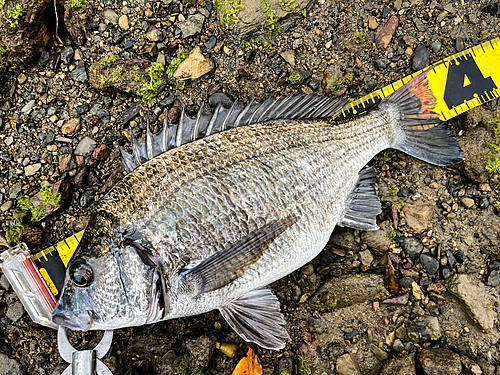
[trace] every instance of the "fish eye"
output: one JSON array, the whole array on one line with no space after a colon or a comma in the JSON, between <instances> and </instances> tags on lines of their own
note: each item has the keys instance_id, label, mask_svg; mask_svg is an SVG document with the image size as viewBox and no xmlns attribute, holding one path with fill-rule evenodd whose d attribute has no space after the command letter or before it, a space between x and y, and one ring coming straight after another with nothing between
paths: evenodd
<instances>
[{"instance_id":1,"label":"fish eye","mask_svg":"<svg viewBox=\"0 0 500 375\"><path fill-rule=\"evenodd\" d=\"M69 275L74 284L79 287L86 287L90 285L93 279L93 270L88 263L81 259L76 259L70 266Z\"/></svg>"}]
</instances>

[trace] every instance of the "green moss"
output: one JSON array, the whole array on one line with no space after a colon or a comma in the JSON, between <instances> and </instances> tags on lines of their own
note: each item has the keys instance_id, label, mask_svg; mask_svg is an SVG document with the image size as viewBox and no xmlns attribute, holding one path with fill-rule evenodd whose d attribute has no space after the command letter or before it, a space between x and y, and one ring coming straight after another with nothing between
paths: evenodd
<instances>
[{"instance_id":1,"label":"green moss","mask_svg":"<svg viewBox=\"0 0 500 375\"><path fill-rule=\"evenodd\" d=\"M300 12L301 14L305 19L307 17L307 13L306 9L304 9Z\"/></svg>"},{"instance_id":2,"label":"green moss","mask_svg":"<svg viewBox=\"0 0 500 375\"><path fill-rule=\"evenodd\" d=\"M389 148L383 151L379 154L381 160L386 161L390 160L393 154L394 154L394 150Z\"/></svg>"},{"instance_id":3,"label":"green moss","mask_svg":"<svg viewBox=\"0 0 500 375\"><path fill-rule=\"evenodd\" d=\"M300 5L295 1L297 0L288 0L286 3L285 0L279 0L279 4L282 8L288 12L292 12Z\"/></svg>"},{"instance_id":4,"label":"green moss","mask_svg":"<svg viewBox=\"0 0 500 375\"><path fill-rule=\"evenodd\" d=\"M107 58L97 63L100 65L105 65L107 63L112 63L117 61L121 58L120 57L116 55L112 55Z\"/></svg>"},{"instance_id":5,"label":"green moss","mask_svg":"<svg viewBox=\"0 0 500 375\"><path fill-rule=\"evenodd\" d=\"M500 153L500 146L494 143L490 142L486 142L484 145L484 148L488 148L490 151L490 153Z\"/></svg>"},{"instance_id":6,"label":"green moss","mask_svg":"<svg viewBox=\"0 0 500 375\"><path fill-rule=\"evenodd\" d=\"M280 373L279 375L291 375L291 374L288 370L284 369L282 369L281 368Z\"/></svg>"},{"instance_id":7,"label":"green moss","mask_svg":"<svg viewBox=\"0 0 500 375\"><path fill-rule=\"evenodd\" d=\"M398 201L394 202L393 201L393 205L396 209L400 210L404 207L405 203L403 200L399 199Z\"/></svg>"},{"instance_id":8,"label":"green moss","mask_svg":"<svg viewBox=\"0 0 500 375\"><path fill-rule=\"evenodd\" d=\"M396 236L396 232L394 228L393 223L389 223L390 227L389 233L386 234L386 238L390 241L392 241L394 240Z\"/></svg>"},{"instance_id":9,"label":"green moss","mask_svg":"<svg viewBox=\"0 0 500 375\"><path fill-rule=\"evenodd\" d=\"M244 0L215 0L214 5L218 12L220 21L226 28L233 24L237 24L241 21L238 17L239 12L244 9Z\"/></svg>"},{"instance_id":10,"label":"green moss","mask_svg":"<svg viewBox=\"0 0 500 375\"><path fill-rule=\"evenodd\" d=\"M9 228L6 231L6 240L10 243L20 244L20 232L21 226L17 226Z\"/></svg>"},{"instance_id":11,"label":"green moss","mask_svg":"<svg viewBox=\"0 0 500 375\"><path fill-rule=\"evenodd\" d=\"M356 44L364 44L366 40L357 30L352 36L352 38Z\"/></svg>"},{"instance_id":12,"label":"green moss","mask_svg":"<svg viewBox=\"0 0 500 375\"><path fill-rule=\"evenodd\" d=\"M183 48L184 47L179 47L179 50L176 57L175 57L169 65L166 71L166 74L170 82L174 85L179 88L184 88L186 82L177 80L174 76L174 74L178 67L189 55L189 51Z\"/></svg>"},{"instance_id":13,"label":"green moss","mask_svg":"<svg viewBox=\"0 0 500 375\"><path fill-rule=\"evenodd\" d=\"M203 367L196 367L191 371L190 375L205 375L207 372L205 368Z\"/></svg>"},{"instance_id":14,"label":"green moss","mask_svg":"<svg viewBox=\"0 0 500 375\"><path fill-rule=\"evenodd\" d=\"M274 35L276 35L279 31L278 20L275 9L272 8L270 3L269 0L261 0L263 8L263 10L266 20L268 32L268 37L270 38Z\"/></svg>"},{"instance_id":15,"label":"green moss","mask_svg":"<svg viewBox=\"0 0 500 375\"><path fill-rule=\"evenodd\" d=\"M492 160L490 160L486 163L485 168L486 169L488 173L496 173L500 171L500 160L496 157Z\"/></svg>"},{"instance_id":16,"label":"green moss","mask_svg":"<svg viewBox=\"0 0 500 375\"><path fill-rule=\"evenodd\" d=\"M163 64L159 63L152 63L150 67L146 71L150 78L149 82L143 84L139 89L137 96L146 104L150 104L156 101L158 91L161 87L165 85L165 81L163 79L164 68Z\"/></svg>"},{"instance_id":17,"label":"green moss","mask_svg":"<svg viewBox=\"0 0 500 375\"><path fill-rule=\"evenodd\" d=\"M51 186L46 186L40 189L40 199L42 203L46 206L59 206L62 200L62 195L59 193L54 193Z\"/></svg>"},{"instance_id":18,"label":"green moss","mask_svg":"<svg viewBox=\"0 0 500 375\"><path fill-rule=\"evenodd\" d=\"M5 17L7 22L9 23L11 31L16 31L19 27L19 21L22 16L25 12L24 8L19 4L13 9L15 10L7 10Z\"/></svg>"},{"instance_id":19,"label":"green moss","mask_svg":"<svg viewBox=\"0 0 500 375\"><path fill-rule=\"evenodd\" d=\"M332 77L327 75L327 80L323 79L322 86L323 90L329 94L335 94L339 92L345 88L350 85L354 78L354 74L352 72L347 74L340 74Z\"/></svg>"},{"instance_id":20,"label":"green moss","mask_svg":"<svg viewBox=\"0 0 500 375\"><path fill-rule=\"evenodd\" d=\"M142 78L141 72L139 66L135 65L132 69L132 78L133 78L135 82L139 82L143 81L143 76Z\"/></svg>"},{"instance_id":21,"label":"green moss","mask_svg":"<svg viewBox=\"0 0 500 375\"><path fill-rule=\"evenodd\" d=\"M252 39L248 40L241 40L240 42L239 49L243 51L248 50L254 48L260 48L266 51L266 52L270 52L273 48L272 44L266 41L263 41L259 39Z\"/></svg>"},{"instance_id":22,"label":"green moss","mask_svg":"<svg viewBox=\"0 0 500 375\"><path fill-rule=\"evenodd\" d=\"M399 191L399 187L398 189L397 185L392 185L388 187L389 194L392 196L397 196L397 195Z\"/></svg>"},{"instance_id":23,"label":"green moss","mask_svg":"<svg viewBox=\"0 0 500 375\"><path fill-rule=\"evenodd\" d=\"M312 373L311 367L310 366L308 360L301 356L299 356L299 358L298 371L300 375L311 375Z\"/></svg>"},{"instance_id":24,"label":"green moss","mask_svg":"<svg viewBox=\"0 0 500 375\"><path fill-rule=\"evenodd\" d=\"M74 9L75 10L80 10L85 8L87 4L86 1L87 0L70 0L70 7Z\"/></svg>"},{"instance_id":25,"label":"green moss","mask_svg":"<svg viewBox=\"0 0 500 375\"><path fill-rule=\"evenodd\" d=\"M176 367L172 373L172 375L189 375L189 367L186 360L183 358Z\"/></svg>"},{"instance_id":26,"label":"green moss","mask_svg":"<svg viewBox=\"0 0 500 375\"><path fill-rule=\"evenodd\" d=\"M5 7L6 0L0 0L0 10L3 9L4 5Z\"/></svg>"},{"instance_id":27,"label":"green moss","mask_svg":"<svg viewBox=\"0 0 500 375\"><path fill-rule=\"evenodd\" d=\"M297 86L301 85L303 81L303 77L297 72L293 72L287 79L292 85Z\"/></svg>"},{"instance_id":28,"label":"green moss","mask_svg":"<svg viewBox=\"0 0 500 375\"><path fill-rule=\"evenodd\" d=\"M107 81L108 83L112 84L116 84L121 83L125 81L125 79L123 76L124 72L125 74L125 69L123 65L118 65L120 66L115 67L111 73Z\"/></svg>"}]
</instances>

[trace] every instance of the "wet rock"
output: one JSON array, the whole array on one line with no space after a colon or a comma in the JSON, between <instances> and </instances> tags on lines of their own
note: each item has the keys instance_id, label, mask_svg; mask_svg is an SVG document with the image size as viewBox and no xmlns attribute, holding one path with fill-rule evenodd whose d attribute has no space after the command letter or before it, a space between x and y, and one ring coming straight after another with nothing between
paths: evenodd
<instances>
[{"instance_id":1,"label":"wet rock","mask_svg":"<svg viewBox=\"0 0 500 375\"><path fill-rule=\"evenodd\" d=\"M418 44L414 51L414 53L412 59L412 69L414 72L423 69L429 65L430 65L430 52L426 46L422 44Z\"/></svg>"},{"instance_id":2,"label":"wet rock","mask_svg":"<svg viewBox=\"0 0 500 375\"><path fill-rule=\"evenodd\" d=\"M420 364L427 375L440 375L444 374L451 375L459 375L461 371L461 364L459 355L445 348L438 348L436 349L424 349L419 353L417 354L417 358Z\"/></svg>"},{"instance_id":3,"label":"wet rock","mask_svg":"<svg viewBox=\"0 0 500 375\"><path fill-rule=\"evenodd\" d=\"M209 104L212 109L215 109L220 102L224 107L229 109L231 106L233 102L228 96L223 93L213 93L209 98Z\"/></svg>"},{"instance_id":4,"label":"wet rock","mask_svg":"<svg viewBox=\"0 0 500 375\"><path fill-rule=\"evenodd\" d=\"M493 328L495 322L496 314L491 307L494 302L492 297L486 292L482 283L471 276L463 274L456 274L450 281L448 285L448 290L456 296L464 306L469 314L473 319L482 329L487 330Z\"/></svg>"},{"instance_id":5,"label":"wet rock","mask_svg":"<svg viewBox=\"0 0 500 375\"><path fill-rule=\"evenodd\" d=\"M20 301L16 301L13 303L9 304L8 308L7 309L6 315L11 321L15 323L16 322L24 315L24 308L21 302Z\"/></svg>"},{"instance_id":6,"label":"wet rock","mask_svg":"<svg viewBox=\"0 0 500 375\"><path fill-rule=\"evenodd\" d=\"M434 258L426 254L421 254L420 256L420 260L422 265L427 272L428 273L432 275L436 273L439 269L439 262Z\"/></svg>"},{"instance_id":7,"label":"wet rock","mask_svg":"<svg viewBox=\"0 0 500 375\"><path fill-rule=\"evenodd\" d=\"M192 339L186 341L186 345L187 349L190 354L190 365L192 368L197 367L207 367L214 350L216 341L215 337L211 336L204 335L196 338Z\"/></svg>"},{"instance_id":8,"label":"wet rock","mask_svg":"<svg viewBox=\"0 0 500 375\"><path fill-rule=\"evenodd\" d=\"M214 62L204 56L203 55L199 47L196 47L190 54L188 58L182 62L174 73L175 78L181 81L189 79L196 79L209 72L214 68Z\"/></svg>"},{"instance_id":9,"label":"wet rock","mask_svg":"<svg viewBox=\"0 0 500 375\"><path fill-rule=\"evenodd\" d=\"M29 226L27 227L21 228L20 233L20 241L23 242L29 243L38 245L42 243L43 233L43 229L38 227L33 226Z\"/></svg>"},{"instance_id":10,"label":"wet rock","mask_svg":"<svg viewBox=\"0 0 500 375\"><path fill-rule=\"evenodd\" d=\"M388 251L392 242L389 239L391 228L389 220L380 224L380 229L373 231L366 231L361 234L361 239L371 248L375 250L379 253L382 254Z\"/></svg>"},{"instance_id":11,"label":"wet rock","mask_svg":"<svg viewBox=\"0 0 500 375\"><path fill-rule=\"evenodd\" d=\"M389 44L396 29L399 23L397 16L393 15L389 19L385 25L378 31L375 37L375 43L377 48L382 49L386 49Z\"/></svg>"},{"instance_id":12,"label":"wet rock","mask_svg":"<svg viewBox=\"0 0 500 375\"><path fill-rule=\"evenodd\" d=\"M420 239L419 239L415 237L403 237L397 240L397 241L407 256L408 256L414 259L415 258L420 255L424 247Z\"/></svg>"},{"instance_id":13,"label":"wet rock","mask_svg":"<svg viewBox=\"0 0 500 375\"><path fill-rule=\"evenodd\" d=\"M70 74L71 78L77 82L83 82L87 81L88 78L84 62L80 61L77 66Z\"/></svg>"},{"instance_id":14,"label":"wet rock","mask_svg":"<svg viewBox=\"0 0 500 375\"><path fill-rule=\"evenodd\" d=\"M435 207L434 203L430 202L420 202L412 204L406 204L404 208L407 223L408 231L412 233L418 234L423 232L432 228L432 220L434 213Z\"/></svg>"},{"instance_id":15,"label":"wet rock","mask_svg":"<svg viewBox=\"0 0 500 375\"><path fill-rule=\"evenodd\" d=\"M183 38L187 38L198 34L201 32L205 18L202 14L195 14L190 16L183 22L178 24L183 36Z\"/></svg>"},{"instance_id":16,"label":"wet rock","mask_svg":"<svg viewBox=\"0 0 500 375\"><path fill-rule=\"evenodd\" d=\"M436 53L440 51L442 46L443 45L439 42L435 42L433 43L432 43L431 47L432 51Z\"/></svg>"},{"instance_id":17,"label":"wet rock","mask_svg":"<svg viewBox=\"0 0 500 375\"><path fill-rule=\"evenodd\" d=\"M64 64L69 65L70 62L74 55L74 49L71 47L68 48L63 50L60 55L61 59L61 60Z\"/></svg>"},{"instance_id":18,"label":"wet rock","mask_svg":"<svg viewBox=\"0 0 500 375\"><path fill-rule=\"evenodd\" d=\"M310 300L310 306L321 312L327 311L352 305L358 303L362 303L382 292L386 293L383 282L383 276L376 274L363 274L359 275L347 275L328 280L324 285L320 287L314 296Z\"/></svg>"},{"instance_id":19,"label":"wet rock","mask_svg":"<svg viewBox=\"0 0 500 375\"><path fill-rule=\"evenodd\" d=\"M71 136L75 134L80 128L80 118L73 118L69 120L62 126L61 131L64 135Z\"/></svg>"},{"instance_id":20,"label":"wet rock","mask_svg":"<svg viewBox=\"0 0 500 375\"><path fill-rule=\"evenodd\" d=\"M340 375L362 375L361 371L354 357L350 352L341 356L337 359L336 366L337 373Z\"/></svg>"},{"instance_id":21,"label":"wet rock","mask_svg":"<svg viewBox=\"0 0 500 375\"><path fill-rule=\"evenodd\" d=\"M43 50L47 44L50 38L49 19L50 15L52 0L21 0L13 2L5 2L2 11L4 15L0 19L0 44L3 49L7 51L2 58L2 62L5 66L30 64ZM20 6L24 11L20 17L17 26L12 27L10 23L6 21L6 15L8 11L15 12L16 6Z\"/></svg>"},{"instance_id":22,"label":"wet rock","mask_svg":"<svg viewBox=\"0 0 500 375\"><path fill-rule=\"evenodd\" d=\"M488 277L486 285L493 287L498 287L496 286L500 285L500 270L493 270Z\"/></svg>"},{"instance_id":23,"label":"wet rock","mask_svg":"<svg viewBox=\"0 0 500 375\"><path fill-rule=\"evenodd\" d=\"M84 7L77 9L73 8L71 0L60 0L59 3L62 7L62 14L60 17L60 21L65 32L69 38L79 46L84 46L87 42L87 40L90 35L87 26L94 16L94 9L89 1L86 2Z\"/></svg>"},{"instance_id":24,"label":"wet rock","mask_svg":"<svg viewBox=\"0 0 500 375\"><path fill-rule=\"evenodd\" d=\"M85 191L81 196L79 202L80 206L82 207L86 207L90 205L94 198L93 194L89 191Z\"/></svg>"},{"instance_id":25,"label":"wet rock","mask_svg":"<svg viewBox=\"0 0 500 375\"><path fill-rule=\"evenodd\" d=\"M94 158L95 159L100 161L104 160L109 156L110 152L110 150L108 146L104 144L102 144L94 148L92 155Z\"/></svg>"},{"instance_id":26,"label":"wet rock","mask_svg":"<svg viewBox=\"0 0 500 375\"><path fill-rule=\"evenodd\" d=\"M97 143L97 142L92 139L88 137L84 137L78 144L74 153L76 155L87 156L95 147Z\"/></svg>"},{"instance_id":27,"label":"wet rock","mask_svg":"<svg viewBox=\"0 0 500 375\"><path fill-rule=\"evenodd\" d=\"M0 353L0 375L23 375L24 373L21 367L17 361L8 357L8 356L2 353Z\"/></svg>"},{"instance_id":28,"label":"wet rock","mask_svg":"<svg viewBox=\"0 0 500 375\"><path fill-rule=\"evenodd\" d=\"M379 375L416 375L415 361L412 356L402 356L394 358L383 367Z\"/></svg>"},{"instance_id":29,"label":"wet rock","mask_svg":"<svg viewBox=\"0 0 500 375\"><path fill-rule=\"evenodd\" d=\"M136 40L133 38L130 39L126 41L125 40L124 47L125 49L129 49L133 48L136 43Z\"/></svg>"}]
</instances>

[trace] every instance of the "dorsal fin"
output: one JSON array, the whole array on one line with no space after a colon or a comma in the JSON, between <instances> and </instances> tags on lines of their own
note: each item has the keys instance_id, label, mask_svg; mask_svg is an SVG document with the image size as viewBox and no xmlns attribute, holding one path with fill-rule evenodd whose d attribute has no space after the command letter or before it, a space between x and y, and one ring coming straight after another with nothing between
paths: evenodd
<instances>
[{"instance_id":1,"label":"dorsal fin","mask_svg":"<svg viewBox=\"0 0 500 375\"><path fill-rule=\"evenodd\" d=\"M267 99L262 104L252 100L248 105L244 106L235 101L229 109L224 108L220 103L211 115L206 111L205 107L201 106L197 116L193 119L187 116L183 108L179 125L170 124L168 118L168 110L165 116L163 128L157 135L149 132L149 124L144 144L136 140L131 131L132 155L120 149L123 157L122 164L126 172L130 172L148 160L168 150L196 140L231 128L277 120L289 120L335 118L348 100L323 96L300 94Z\"/></svg>"},{"instance_id":2,"label":"dorsal fin","mask_svg":"<svg viewBox=\"0 0 500 375\"><path fill-rule=\"evenodd\" d=\"M376 223L376 216L382 212L380 200L377 194L376 181L377 174L375 168L369 167L360 171L357 183L351 195L348 209L341 221L337 225L344 227L344 226L361 230L375 230L380 229Z\"/></svg>"}]
</instances>

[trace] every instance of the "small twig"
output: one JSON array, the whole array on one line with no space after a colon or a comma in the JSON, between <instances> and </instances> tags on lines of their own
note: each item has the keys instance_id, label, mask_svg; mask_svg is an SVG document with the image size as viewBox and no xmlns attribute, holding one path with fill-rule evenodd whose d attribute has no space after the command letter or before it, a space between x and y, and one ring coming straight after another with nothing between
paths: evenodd
<instances>
[{"instance_id":1,"label":"small twig","mask_svg":"<svg viewBox=\"0 0 500 375\"><path fill-rule=\"evenodd\" d=\"M55 11L56 23L55 35L57 39L61 45L65 45L64 44L58 34L58 23L59 25L58 19L57 4L57 0L54 0L54 7Z\"/></svg>"}]
</instances>

